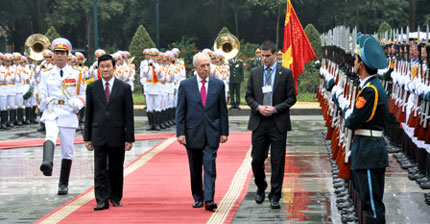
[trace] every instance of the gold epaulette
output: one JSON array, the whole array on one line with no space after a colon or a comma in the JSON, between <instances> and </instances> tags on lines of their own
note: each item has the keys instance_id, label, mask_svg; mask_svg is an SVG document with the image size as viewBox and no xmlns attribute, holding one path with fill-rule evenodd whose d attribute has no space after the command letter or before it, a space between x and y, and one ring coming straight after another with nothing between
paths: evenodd
<instances>
[{"instance_id":1,"label":"gold epaulette","mask_svg":"<svg viewBox=\"0 0 430 224\"><path fill-rule=\"evenodd\" d=\"M42 68L42 71L45 72L50 70L54 67L49 67L51 68Z\"/></svg>"}]
</instances>

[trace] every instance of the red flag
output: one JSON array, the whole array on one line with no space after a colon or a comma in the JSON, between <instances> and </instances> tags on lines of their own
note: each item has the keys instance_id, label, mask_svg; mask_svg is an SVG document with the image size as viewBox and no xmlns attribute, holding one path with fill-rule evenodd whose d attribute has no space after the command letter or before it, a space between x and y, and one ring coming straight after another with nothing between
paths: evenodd
<instances>
[{"instance_id":1,"label":"red flag","mask_svg":"<svg viewBox=\"0 0 430 224\"><path fill-rule=\"evenodd\" d=\"M287 68L291 69L293 73L293 77L295 81L295 86L296 92L298 95L297 83L297 79L304 70L304 66L308 61L313 60L316 56L299 20L292 5L290 0L287 0L287 9L285 22L284 29L283 54L282 65Z\"/></svg>"}]
</instances>

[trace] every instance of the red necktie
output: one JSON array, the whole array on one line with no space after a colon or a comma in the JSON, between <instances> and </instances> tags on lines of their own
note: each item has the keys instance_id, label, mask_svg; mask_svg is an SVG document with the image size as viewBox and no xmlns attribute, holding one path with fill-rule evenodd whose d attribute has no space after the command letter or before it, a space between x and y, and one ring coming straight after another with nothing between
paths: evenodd
<instances>
[{"instance_id":1,"label":"red necktie","mask_svg":"<svg viewBox=\"0 0 430 224\"><path fill-rule=\"evenodd\" d=\"M200 93L202 102L203 103L203 107L205 107L206 99L207 97L205 83L207 82L204 80L200 81L202 82L202 85Z\"/></svg>"},{"instance_id":2,"label":"red necktie","mask_svg":"<svg viewBox=\"0 0 430 224\"><path fill-rule=\"evenodd\" d=\"M106 82L105 87L105 95L107 102L109 102L110 96L109 82Z\"/></svg>"}]
</instances>

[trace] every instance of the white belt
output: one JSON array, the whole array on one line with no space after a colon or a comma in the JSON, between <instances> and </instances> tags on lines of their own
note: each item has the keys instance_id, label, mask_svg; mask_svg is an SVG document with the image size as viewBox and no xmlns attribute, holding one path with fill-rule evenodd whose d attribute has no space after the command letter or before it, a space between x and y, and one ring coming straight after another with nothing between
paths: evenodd
<instances>
[{"instance_id":1,"label":"white belt","mask_svg":"<svg viewBox=\"0 0 430 224\"><path fill-rule=\"evenodd\" d=\"M364 136L377 137L383 137L383 131L374 130L364 129L357 129L359 130L355 130L354 133L356 135Z\"/></svg>"}]
</instances>

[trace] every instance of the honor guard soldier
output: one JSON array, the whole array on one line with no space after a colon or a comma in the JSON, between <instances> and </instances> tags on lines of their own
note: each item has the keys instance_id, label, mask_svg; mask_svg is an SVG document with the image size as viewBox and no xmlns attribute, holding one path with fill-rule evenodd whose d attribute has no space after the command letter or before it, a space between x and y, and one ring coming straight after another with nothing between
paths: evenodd
<instances>
[{"instance_id":1,"label":"honor guard soldier","mask_svg":"<svg viewBox=\"0 0 430 224\"><path fill-rule=\"evenodd\" d=\"M54 54L51 50L47 49L42 52L44 59L40 65L36 67L35 76L36 84L36 88L35 93L36 91L40 93L39 89L39 85L41 80L41 74L43 71L51 69L53 66L53 60ZM41 103L39 95L36 99L38 103L39 107L40 117L42 117L43 112L45 108L43 103ZM42 122L40 122L40 128L36 131L45 132L45 124Z\"/></svg>"},{"instance_id":2,"label":"honor guard soldier","mask_svg":"<svg viewBox=\"0 0 430 224\"><path fill-rule=\"evenodd\" d=\"M230 92L231 109L240 109L239 104L240 106L240 86L241 84L244 80L244 74L243 63L242 61L237 59L237 56L232 59L231 60L229 64L230 70L229 90Z\"/></svg>"},{"instance_id":3,"label":"honor guard soldier","mask_svg":"<svg viewBox=\"0 0 430 224\"><path fill-rule=\"evenodd\" d=\"M51 176L53 167L53 159L56 139L59 133L61 141L61 147L62 161L59 182L58 194L63 195L68 194L68 186L69 178L74 152L74 139L76 130L79 124L77 113L85 106L85 91L86 87L84 78L80 70L73 68L67 64L68 53L72 51L72 45L66 38L57 38L52 43L52 48L54 52L54 67L48 70L43 72L39 89L40 93L41 101L45 104L46 108L42 116L41 121L45 123L46 129L46 135L43 147L43 160L40 169L45 176Z\"/></svg>"},{"instance_id":4,"label":"honor guard soldier","mask_svg":"<svg viewBox=\"0 0 430 224\"><path fill-rule=\"evenodd\" d=\"M276 56L276 60L278 64L282 66L282 51L278 51Z\"/></svg>"},{"instance_id":5,"label":"honor guard soldier","mask_svg":"<svg viewBox=\"0 0 430 224\"><path fill-rule=\"evenodd\" d=\"M369 223L385 223L385 207L383 202L385 171L388 166L388 155L386 147L386 143L382 132L386 125L386 120L388 116L388 98L382 84L376 75L378 69L385 69L388 65L386 55L376 39L369 35L362 35L359 39L358 55L355 56L354 67L354 72L360 76L360 87L356 97L356 101L352 108L345 110L345 123L346 127L354 131L354 135L351 150L350 160L351 164L351 175L352 181L361 201L361 208L359 208L363 213L363 218Z\"/></svg>"},{"instance_id":6,"label":"honor guard soldier","mask_svg":"<svg viewBox=\"0 0 430 224\"><path fill-rule=\"evenodd\" d=\"M86 60L84 54L83 54L80 52L76 52L74 56L77 60L77 62L75 66L75 68L79 69L82 73L83 78L84 77L86 84L87 85L92 82L94 81L94 79L90 79L90 75L88 66L84 65L84 64ZM79 111L79 121L80 123L84 123L85 109L85 107Z\"/></svg>"},{"instance_id":7,"label":"honor guard soldier","mask_svg":"<svg viewBox=\"0 0 430 224\"><path fill-rule=\"evenodd\" d=\"M90 78L91 77L95 80L99 79L101 77L99 71L98 73L98 68L97 61L98 63L98 58L106 54L106 52L102 49L97 49L95 52L96 60L90 68L89 70L90 74Z\"/></svg>"}]
</instances>

